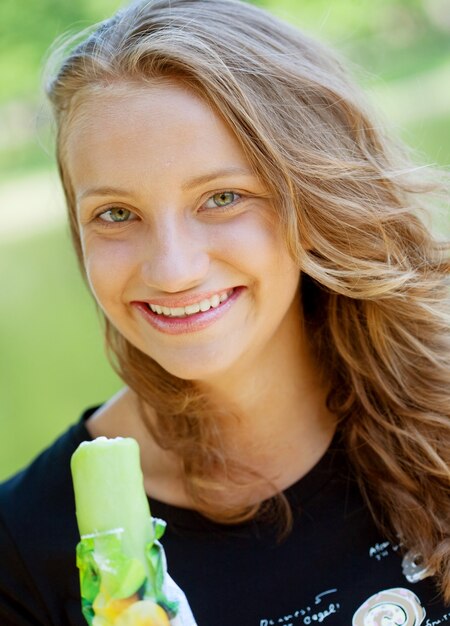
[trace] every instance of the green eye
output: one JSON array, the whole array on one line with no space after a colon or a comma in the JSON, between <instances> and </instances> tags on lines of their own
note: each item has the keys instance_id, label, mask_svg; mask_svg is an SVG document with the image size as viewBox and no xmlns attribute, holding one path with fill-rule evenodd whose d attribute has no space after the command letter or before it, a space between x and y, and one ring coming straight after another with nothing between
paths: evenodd
<instances>
[{"instance_id":1,"label":"green eye","mask_svg":"<svg viewBox=\"0 0 450 626\"><path fill-rule=\"evenodd\" d=\"M124 222L128 221L132 214L131 211L122 207L114 207L110 209L99 215L100 219L107 222Z\"/></svg>"},{"instance_id":2,"label":"green eye","mask_svg":"<svg viewBox=\"0 0 450 626\"><path fill-rule=\"evenodd\" d=\"M219 206L223 206L231 203L234 199L234 193L232 192L223 192L219 194L215 194L213 197L213 201Z\"/></svg>"},{"instance_id":3,"label":"green eye","mask_svg":"<svg viewBox=\"0 0 450 626\"><path fill-rule=\"evenodd\" d=\"M222 191L224 192L217 193L212 196L208 200L205 204L205 208L210 208L225 207L229 205L234 203L240 196L234 192L230 191Z\"/></svg>"}]
</instances>

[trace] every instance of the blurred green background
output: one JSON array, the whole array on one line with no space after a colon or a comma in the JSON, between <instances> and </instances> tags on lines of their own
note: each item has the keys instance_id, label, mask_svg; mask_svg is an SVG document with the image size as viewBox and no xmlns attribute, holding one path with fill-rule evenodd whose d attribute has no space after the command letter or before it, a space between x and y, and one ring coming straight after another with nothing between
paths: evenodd
<instances>
[{"instance_id":1,"label":"blurred green background","mask_svg":"<svg viewBox=\"0 0 450 626\"><path fill-rule=\"evenodd\" d=\"M48 115L40 85L42 65L48 48L56 37L68 29L78 30L109 15L120 5L119 0L2 0L0 6L0 320L0 480L20 468L78 417L83 408L106 400L120 385L104 357L102 336L96 310L79 275L69 241L61 192L54 167ZM392 132L401 136L415 149L418 163L450 164L450 2L445 0L261 0L258 3L331 44L363 70L355 70L358 80L378 107Z\"/></svg>"}]
</instances>

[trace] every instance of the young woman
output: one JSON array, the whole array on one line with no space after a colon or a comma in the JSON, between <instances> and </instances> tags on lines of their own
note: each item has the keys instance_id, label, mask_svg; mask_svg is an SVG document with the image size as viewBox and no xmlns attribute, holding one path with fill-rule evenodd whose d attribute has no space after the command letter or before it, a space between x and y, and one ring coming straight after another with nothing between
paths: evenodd
<instances>
[{"instance_id":1,"label":"young woman","mask_svg":"<svg viewBox=\"0 0 450 626\"><path fill-rule=\"evenodd\" d=\"M108 349L126 388L105 405L91 409L25 470L1 486L0 623L5 624L83 624L74 549L78 540L69 468L70 456L81 441L100 436L132 436L139 442L146 490L153 514L168 521L164 542L170 575L184 591L199 626L261 626L323 623L334 626L442 624L450 618L450 392L448 292L445 246L435 240L418 215L428 202L427 189L380 130L338 60L318 43L253 6L233 0L149 0L126 7L70 49L47 85L58 127L57 150L75 248L89 286L103 314Z\"/></svg>"}]
</instances>

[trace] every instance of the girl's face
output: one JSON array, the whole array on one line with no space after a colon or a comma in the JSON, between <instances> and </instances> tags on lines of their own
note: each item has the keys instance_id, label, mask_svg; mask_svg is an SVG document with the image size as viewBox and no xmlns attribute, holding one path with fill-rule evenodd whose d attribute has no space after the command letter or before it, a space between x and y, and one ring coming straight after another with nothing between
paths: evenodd
<instances>
[{"instance_id":1,"label":"girl's face","mask_svg":"<svg viewBox=\"0 0 450 626\"><path fill-rule=\"evenodd\" d=\"M200 98L178 84L166 82L148 86L117 85L82 101L70 128L66 145L66 167L73 186L87 277L97 302L120 333L169 372L181 378L211 381L233 368L252 367L275 349L279 355L280 342L288 343L300 323L298 297L299 269L289 255L277 223L277 217L265 187L254 174L236 138L219 116Z\"/></svg>"}]
</instances>

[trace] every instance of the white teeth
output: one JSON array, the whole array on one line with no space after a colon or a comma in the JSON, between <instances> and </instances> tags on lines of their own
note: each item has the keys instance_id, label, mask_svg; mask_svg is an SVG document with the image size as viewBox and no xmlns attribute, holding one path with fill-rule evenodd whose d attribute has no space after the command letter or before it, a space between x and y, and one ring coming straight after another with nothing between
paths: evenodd
<instances>
[{"instance_id":1,"label":"white teeth","mask_svg":"<svg viewBox=\"0 0 450 626\"><path fill-rule=\"evenodd\" d=\"M219 307L220 301L220 296L216 294L212 296L213 297L209 300L211 301L211 305L213 308L217 308L218 305Z\"/></svg>"},{"instance_id":2,"label":"white teeth","mask_svg":"<svg viewBox=\"0 0 450 626\"><path fill-rule=\"evenodd\" d=\"M167 307L154 304L149 304L150 309L154 312L165 316L176 317L183 317L195 314L201 311L205 312L212 308L216 308L230 296L233 290L219 294L214 294L211 298L203 300L197 303L189 305L185 307Z\"/></svg>"},{"instance_id":3,"label":"white teeth","mask_svg":"<svg viewBox=\"0 0 450 626\"><path fill-rule=\"evenodd\" d=\"M185 312L187 315L191 315L199 312L200 310L200 306L197 302L196 304L194 304L184 307Z\"/></svg>"},{"instance_id":4,"label":"white teeth","mask_svg":"<svg viewBox=\"0 0 450 626\"><path fill-rule=\"evenodd\" d=\"M205 299L200 302L200 309L203 313L204 312L208 311L211 306L211 301L210 303L209 299Z\"/></svg>"}]
</instances>

